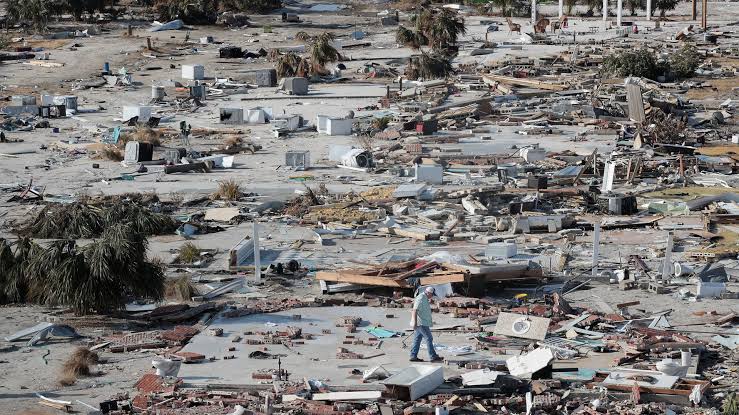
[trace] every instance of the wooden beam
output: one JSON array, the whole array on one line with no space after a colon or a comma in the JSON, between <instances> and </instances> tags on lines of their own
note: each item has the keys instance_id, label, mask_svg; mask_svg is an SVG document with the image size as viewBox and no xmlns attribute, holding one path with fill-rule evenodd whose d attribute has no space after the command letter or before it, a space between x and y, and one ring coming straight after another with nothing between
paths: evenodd
<instances>
[{"instance_id":1,"label":"wooden beam","mask_svg":"<svg viewBox=\"0 0 739 415\"><path fill-rule=\"evenodd\" d=\"M420 285L431 285L449 283L456 283L465 281L465 274L461 274L457 273L458 274L438 275L434 275L427 277L420 277Z\"/></svg>"},{"instance_id":2,"label":"wooden beam","mask_svg":"<svg viewBox=\"0 0 739 415\"><path fill-rule=\"evenodd\" d=\"M400 274L392 278L397 281L403 280L418 273L426 271L439 266L439 264L433 261L431 261L419 267L406 272Z\"/></svg>"},{"instance_id":3,"label":"wooden beam","mask_svg":"<svg viewBox=\"0 0 739 415\"><path fill-rule=\"evenodd\" d=\"M378 391L353 391L349 392L339 392L319 393L315 393L311 396L313 401L325 400L326 401L345 401L368 400L375 401L381 397L382 392Z\"/></svg>"},{"instance_id":4,"label":"wooden beam","mask_svg":"<svg viewBox=\"0 0 739 415\"><path fill-rule=\"evenodd\" d=\"M383 228L378 228L378 231L386 234L407 237L423 241L432 240L437 240L441 234L441 231L429 230L415 227L411 228L381 227Z\"/></svg>"},{"instance_id":5,"label":"wooden beam","mask_svg":"<svg viewBox=\"0 0 739 415\"><path fill-rule=\"evenodd\" d=\"M405 281L397 281L391 278L371 276L351 273L351 271L341 271L333 272L319 271L316 275L317 280L340 282L378 286L382 286L402 288L411 288Z\"/></svg>"},{"instance_id":6,"label":"wooden beam","mask_svg":"<svg viewBox=\"0 0 739 415\"><path fill-rule=\"evenodd\" d=\"M486 74L482 76L483 81L488 84L501 83L541 89L552 91L563 91L569 89L569 86L565 85L550 83L534 79L518 78L498 75Z\"/></svg>"}]
</instances>

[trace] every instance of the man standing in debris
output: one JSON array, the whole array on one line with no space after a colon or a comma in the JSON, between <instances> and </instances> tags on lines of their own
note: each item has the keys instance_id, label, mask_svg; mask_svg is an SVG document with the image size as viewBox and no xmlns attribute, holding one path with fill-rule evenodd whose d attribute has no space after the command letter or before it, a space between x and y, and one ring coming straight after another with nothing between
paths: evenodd
<instances>
[{"instance_id":1,"label":"man standing in debris","mask_svg":"<svg viewBox=\"0 0 739 415\"><path fill-rule=\"evenodd\" d=\"M415 298L411 318L411 325L414 330L414 336L410 354L410 362L422 362L423 360L418 358L418 354L422 339L425 338L429 355L432 362L443 362L442 358L436 354L433 343L433 338L431 330L432 323L432 314L430 305L430 301L435 295L435 289L432 287L427 287L424 291L420 292Z\"/></svg>"}]
</instances>

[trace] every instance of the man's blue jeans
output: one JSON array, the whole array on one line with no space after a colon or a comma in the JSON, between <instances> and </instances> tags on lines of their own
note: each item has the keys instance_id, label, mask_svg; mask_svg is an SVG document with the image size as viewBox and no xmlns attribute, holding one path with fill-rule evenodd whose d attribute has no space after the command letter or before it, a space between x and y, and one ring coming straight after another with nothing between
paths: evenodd
<instances>
[{"instance_id":1,"label":"man's blue jeans","mask_svg":"<svg viewBox=\"0 0 739 415\"><path fill-rule=\"evenodd\" d=\"M423 337L425 338L428 351L431 360L437 359L439 357L434 349L432 333L429 326L425 326L417 325L414 334L413 342L411 347L410 356L412 358L417 358L421 343Z\"/></svg>"}]
</instances>

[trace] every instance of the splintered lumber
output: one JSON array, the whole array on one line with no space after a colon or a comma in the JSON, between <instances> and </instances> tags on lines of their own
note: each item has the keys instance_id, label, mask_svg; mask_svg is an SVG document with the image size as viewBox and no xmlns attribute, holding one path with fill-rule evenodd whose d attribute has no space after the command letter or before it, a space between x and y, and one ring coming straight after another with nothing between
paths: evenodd
<instances>
[{"instance_id":1,"label":"splintered lumber","mask_svg":"<svg viewBox=\"0 0 739 415\"><path fill-rule=\"evenodd\" d=\"M445 268L469 273L471 278L483 278L488 282L506 281L520 279L538 279L543 278L543 270L539 267L532 267L526 262L521 264L505 264L483 265L462 266L453 264L444 264Z\"/></svg>"},{"instance_id":2,"label":"splintered lumber","mask_svg":"<svg viewBox=\"0 0 739 415\"><path fill-rule=\"evenodd\" d=\"M671 395L689 396L695 386L698 386L702 393L706 393L710 385L710 381L684 378L680 378L672 387L662 387L651 385L650 386L642 385L638 386L641 393ZM604 387L610 390L629 392L633 390L633 383L628 385L615 384L604 382L609 374L605 372L597 371L593 382L586 385L590 388Z\"/></svg>"},{"instance_id":3,"label":"splintered lumber","mask_svg":"<svg viewBox=\"0 0 739 415\"><path fill-rule=\"evenodd\" d=\"M57 403L48 401L45 401L41 400L43 401L38 401L38 404L55 409L63 411L67 413L71 413L72 411L72 406L70 405Z\"/></svg>"},{"instance_id":4,"label":"splintered lumber","mask_svg":"<svg viewBox=\"0 0 739 415\"><path fill-rule=\"evenodd\" d=\"M411 288L405 281L397 281L391 278L374 276L370 275L356 274L357 270L340 270L338 271L319 271L316 275L316 279L325 281L342 282L357 284L362 284L376 286L382 286L404 288Z\"/></svg>"},{"instance_id":5,"label":"splintered lumber","mask_svg":"<svg viewBox=\"0 0 739 415\"><path fill-rule=\"evenodd\" d=\"M312 400L317 401L346 401L369 400L373 401L379 399L382 393L381 391L351 391L349 392L340 392L318 393L314 393L312 396Z\"/></svg>"},{"instance_id":6,"label":"splintered lumber","mask_svg":"<svg viewBox=\"0 0 739 415\"><path fill-rule=\"evenodd\" d=\"M432 240L438 240L442 232L416 227L399 228L397 227L383 227L378 229L378 231L386 234L407 237L423 241Z\"/></svg>"},{"instance_id":7,"label":"splintered lumber","mask_svg":"<svg viewBox=\"0 0 739 415\"><path fill-rule=\"evenodd\" d=\"M194 171L198 171L207 172L210 170L205 162L194 162L196 163L185 164L181 164L169 166L164 166L164 174L180 173Z\"/></svg>"},{"instance_id":8,"label":"splintered lumber","mask_svg":"<svg viewBox=\"0 0 739 415\"><path fill-rule=\"evenodd\" d=\"M40 60L32 60L24 63L26 65L38 66L42 67L53 68L63 67L65 63L55 62L48 62Z\"/></svg>"},{"instance_id":9,"label":"splintered lumber","mask_svg":"<svg viewBox=\"0 0 739 415\"><path fill-rule=\"evenodd\" d=\"M537 80L524 78L519 78L497 75L486 74L482 76L483 81L488 84L499 83L542 89L552 91L563 91L569 89L569 87L565 85L555 84Z\"/></svg>"},{"instance_id":10,"label":"splintered lumber","mask_svg":"<svg viewBox=\"0 0 739 415\"><path fill-rule=\"evenodd\" d=\"M466 275L462 273L438 274L434 273L432 276L424 277L420 277L420 284L424 286L427 285L431 285L448 283L452 283L465 282L466 278Z\"/></svg>"},{"instance_id":11,"label":"splintered lumber","mask_svg":"<svg viewBox=\"0 0 739 415\"><path fill-rule=\"evenodd\" d=\"M59 400L48 398L36 392L36 395L40 400L38 404L67 412L68 413L72 411L72 402L68 401Z\"/></svg>"},{"instance_id":12,"label":"splintered lumber","mask_svg":"<svg viewBox=\"0 0 739 415\"><path fill-rule=\"evenodd\" d=\"M409 277L418 273L424 272L439 266L436 262L432 261L406 272L400 274L400 275L393 277L394 280L403 280Z\"/></svg>"}]
</instances>

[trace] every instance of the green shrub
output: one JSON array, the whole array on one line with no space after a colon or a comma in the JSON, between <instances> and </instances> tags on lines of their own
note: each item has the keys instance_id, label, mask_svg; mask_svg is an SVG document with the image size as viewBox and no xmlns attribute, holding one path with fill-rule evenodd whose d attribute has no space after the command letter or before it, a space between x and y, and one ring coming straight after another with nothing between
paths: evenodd
<instances>
[{"instance_id":1,"label":"green shrub","mask_svg":"<svg viewBox=\"0 0 739 415\"><path fill-rule=\"evenodd\" d=\"M690 78L701 63L701 59L694 45L685 45L677 52L670 55L669 62L671 72L678 78Z\"/></svg>"},{"instance_id":2,"label":"green shrub","mask_svg":"<svg viewBox=\"0 0 739 415\"><path fill-rule=\"evenodd\" d=\"M603 60L602 71L604 75L616 77L624 77L633 76L654 79L660 74L660 67L654 54L646 49L638 49L634 51L628 51L608 56Z\"/></svg>"}]
</instances>

